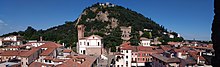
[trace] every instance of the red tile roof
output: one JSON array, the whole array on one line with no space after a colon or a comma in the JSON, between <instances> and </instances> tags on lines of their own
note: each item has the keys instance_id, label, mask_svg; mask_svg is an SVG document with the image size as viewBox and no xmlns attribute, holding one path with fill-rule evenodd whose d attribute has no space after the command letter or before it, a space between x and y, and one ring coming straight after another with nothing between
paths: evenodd
<instances>
[{"instance_id":1,"label":"red tile roof","mask_svg":"<svg viewBox=\"0 0 220 67\"><path fill-rule=\"evenodd\" d=\"M156 52L160 54L164 52L162 49L155 49Z\"/></svg>"},{"instance_id":2,"label":"red tile roof","mask_svg":"<svg viewBox=\"0 0 220 67\"><path fill-rule=\"evenodd\" d=\"M25 50L7 50L9 51L4 51L0 53L0 56L18 56L23 55L23 53L29 52Z\"/></svg>"},{"instance_id":3,"label":"red tile roof","mask_svg":"<svg viewBox=\"0 0 220 67\"><path fill-rule=\"evenodd\" d=\"M41 66L50 67L54 67L54 65L52 64L47 64L39 62L35 62L31 63L28 67L43 67Z\"/></svg>"},{"instance_id":4,"label":"red tile roof","mask_svg":"<svg viewBox=\"0 0 220 67\"><path fill-rule=\"evenodd\" d=\"M49 56L52 52L53 54L53 51L57 48L47 48L45 51L44 49L40 55L43 56Z\"/></svg>"},{"instance_id":5,"label":"red tile roof","mask_svg":"<svg viewBox=\"0 0 220 67\"><path fill-rule=\"evenodd\" d=\"M65 62L56 66L57 67L82 67L80 63L75 62L71 59L67 59L69 60L63 61Z\"/></svg>"},{"instance_id":6,"label":"red tile roof","mask_svg":"<svg viewBox=\"0 0 220 67\"><path fill-rule=\"evenodd\" d=\"M38 47L41 48L56 48L61 47L63 46L59 44L54 42L44 42L46 43Z\"/></svg>"},{"instance_id":7,"label":"red tile roof","mask_svg":"<svg viewBox=\"0 0 220 67\"><path fill-rule=\"evenodd\" d=\"M31 55L40 50L39 48L30 48L32 49L26 52L21 54L20 56L27 57L31 56Z\"/></svg>"},{"instance_id":8,"label":"red tile roof","mask_svg":"<svg viewBox=\"0 0 220 67\"><path fill-rule=\"evenodd\" d=\"M160 45L161 48L165 51L171 50L171 46L169 45Z\"/></svg>"},{"instance_id":9,"label":"red tile roof","mask_svg":"<svg viewBox=\"0 0 220 67\"><path fill-rule=\"evenodd\" d=\"M168 58L163 56L159 54L152 54L151 56L160 60L167 63L179 62L181 61L177 58Z\"/></svg>"},{"instance_id":10,"label":"red tile roof","mask_svg":"<svg viewBox=\"0 0 220 67\"><path fill-rule=\"evenodd\" d=\"M201 56L197 55L194 53L190 53L191 56L196 60L198 60L199 57L199 60L205 61L205 58Z\"/></svg>"},{"instance_id":11,"label":"red tile roof","mask_svg":"<svg viewBox=\"0 0 220 67\"><path fill-rule=\"evenodd\" d=\"M43 59L48 60L53 60L53 57L51 56L47 56Z\"/></svg>"},{"instance_id":12,"label":"red tile roof","mask_svg":"<svg viewBox=\"0 0 220 67\"><path fill-rule=\"evenodd\" d=\"M121 44L120 47L125 47L130 46L130 42L128 42Z\"/></svg>"},{"instance_id":13,"label":"red tile roof","mask_svg":"<svg viewBox=\"0 0 220 67\"><path fill-rule=\"evenodd\" d=\"M72 59L77 61L74 61L76 62L78 61L76 60L85 59L85 61L84 61L79 65L82 67L91 67L91 66L99 56L95 56L83 55L77 54L79 55L74 55L74 56L72 55L68 55L67 57Z\"/></svg>"},{"instance_id":14,"label":"red tile roof","mask_svg":"<svg viewBox=\"0 0 220 67\"><path fill-rule=\"evenodd\" d=\"M71 53L73 51L69 49L64 49L63 52L66 53Z\"/></svg>"}]
</instances>

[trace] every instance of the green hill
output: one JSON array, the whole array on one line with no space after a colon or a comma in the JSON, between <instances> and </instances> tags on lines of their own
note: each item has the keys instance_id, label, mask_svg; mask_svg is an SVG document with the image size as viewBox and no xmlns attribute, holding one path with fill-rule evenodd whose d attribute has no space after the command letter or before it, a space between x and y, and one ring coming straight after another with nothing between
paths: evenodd
<instances>
[{"instance_id":1,"label":"green hill","mask_svg":"<svg viewBox=\"0 0 220 67\"><path fill-rule=\"evenodd\" d=\"M93 5L84 9L82 13L79 18L74 21L68 21L64 23L66 24L56 26L48 29L46 30L36 30L32 27L28 27L25 31L14 32L2 35L2 37L12 35L20 35L24 37L24 39L29 40L38 40L40 36L42 36L44 40L50 41L54 41L60 43L64 43L68 45L66 46L76 46L77 38L77 31L76 29L77 25L82 24L86 26L85 31L85 36L88 36L94 34L102 36L104 41L106 47L110 47L118 45L122 42L121 38L121 32L119 27L122 26L130 26L132 27L131 38L132 43L138 43L137 41L141 36L139 36L138 32L141 31L144 33L142 37L153 38L159 37L159 41L160 40L164 42L173 41L181 41L184 39L181 37L177 37L177 33L175 32L170 33L171 34L175 35L175 38L172 39L167 36L169 35L163 34L164 32L169 33L164 27L163 26L158 24L149 18L144 16L143 15L132 10L121 6L115 5L108 3L110 4L108 4L97 3ZM152 30L151 33L144 31L144 29L148 29Z\"/></svg>"}]
</instances>

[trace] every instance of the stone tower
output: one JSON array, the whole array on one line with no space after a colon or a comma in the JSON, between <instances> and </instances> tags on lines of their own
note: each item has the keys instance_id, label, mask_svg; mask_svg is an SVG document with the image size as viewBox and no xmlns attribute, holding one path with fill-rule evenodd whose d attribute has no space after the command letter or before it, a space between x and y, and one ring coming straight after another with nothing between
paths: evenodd
<instances>
[{"instance_id":1,"label":"stone tower","mask_svg":"<svg viewBox=\"0 0 220 67\"><path fill-rule=\"evenodd\" d=\"M78 41L79 39L84 37L84 32L85 26L83 25L79 25L77 26L78 34Z\"/></svg>"}]
</instances>

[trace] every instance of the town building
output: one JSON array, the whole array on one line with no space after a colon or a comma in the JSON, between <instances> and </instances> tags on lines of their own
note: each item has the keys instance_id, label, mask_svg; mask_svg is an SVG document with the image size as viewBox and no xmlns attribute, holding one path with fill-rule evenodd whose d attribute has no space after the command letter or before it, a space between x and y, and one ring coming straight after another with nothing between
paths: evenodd
<instances>
[{"instance_id":1,"label":"town building","mask_svg":"<svg viewBox=\"0 0 220 67\"><path fill-rule=\"evenodd\" d=\"M0 39L0 46L8 46L15 45L19 45L23 44L22 41L23 41L22 36L17 36L11 35L13 36L9 36L1 38Z\"/></svg>"},{"instance_id":2,"label":"town building","mask_svg":"<svg viewBox=\"0 0 220 67\"><path fill-rule=\"evenodd\" d=\"M141 37L140 40L140 45L145 46L150 46L151 42L151 40L147 38L143 37Z\"/></svg>"},{"instance_id":3,"label":"town building","mask_svg":"<svg viewBox=\"0 0 220 67\"><path fill-rule=\"evenodd\" d=\"M82 54L88 55L92 54L97 55L101 55L103 50L103 44L101 40L102 40L102 37L101 37L97 35L92 35L88 37L84 37L84 31L85 27L82 25L78 25L78 38L77 49L77 53Z\"/></svg>"},{"instance_id":4,"label":"town building","mask_svg":"<svg viewBox=\"0 0 220 67\"><path fill-rule=\"evenodd\" d=\"M132 46L131 47L130 42L126 42L128 43L124 43L120 45L120 50L121 52L116 53L115 56L115 66L118 67L125 67L129 66L127 67L136 66L147 66L147 63L149 66L152 61L152 58L150 54L158 53L159 52L155 49L158 47L150 46Z\"/></svg>"},{"instance_id":5,"label":"town building","mask_svg":"<svg viewBox=\"0 0 220 67\"><path fill-rule=\"evenodd\" d=\"M92 35L88 37L86 37L79 39L77 46L78 50L77 50L79 54L83 54L87 55L91 54L100 55L102 54L102 51L103 45L101 41L102 37L101 37L97 35Z\"/></svg>"},{"instance_id":6,"label":"town building","mask_svg":"<svg viewBox=\"0 0 220 67\"><path fill-rule=\"evenodd\" d=\"M124 41L128 41L131 37L130 36L131 30L131 26L128 27L122 26L120 28L122 32L121 40L122 38Z\"/></svg>"},{"instance_id":7,"label":"town building","mask_svg":"<svg viewBox=\"0 0 220 67\"><path fill-rule=\"evenodd\" d=\"M154 54L150 55L153 57L152 67L179 67L180 65L180 60L177 58L170 58L163 56L160 54Z\"/></svg>"}]
</instances>

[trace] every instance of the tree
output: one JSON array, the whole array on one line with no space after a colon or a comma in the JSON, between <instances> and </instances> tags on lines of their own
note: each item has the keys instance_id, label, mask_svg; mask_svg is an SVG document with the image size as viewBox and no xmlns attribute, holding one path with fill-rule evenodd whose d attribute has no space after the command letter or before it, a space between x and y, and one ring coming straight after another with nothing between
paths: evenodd
<instances>
[{"instance_id":1,"label":"tree","mask_svg":"<svg viewBox=\"0 0 220 67\"><path fill-rule=\"evenodd\" d=\"M107 50L108 51L111 47L112 50L111 51L115 52L116 51L115 48L116 50L115 46L119 46L122 42L123 40L121 38L121 31L119 27L118 27L114 29L113 29L110 34L103 37L104 45L104 46Z\"/></svg>"},{"instance_id":2,"label":"tree","mask_svg":"<svg viewBox=\"0 0 220 67\"><path fill-rule=\"evenodd\" d=\"M34 33L35 35L37 31L33 28L30 26L29 25L25 31L24 30L25 34L24 32L24 38L28 40L33 39L32 37Z\"/></svg>"},{"instance_id":3,"label":"tree","mask_svg":"<svg viewBox=\"0 0 220 67\"><path fill-rule=\"evenodd\" d=\"M129 41L131 42L131 45L138 46L140 42L139 39L140 37L138 31L135 31L134 28L132 28L131 33L131 37Z\"/></svg>"},{"instance_id":4,"label":"tree","mask_svg":"<svg viewBox=\"0 0 220 67\"><path fill-rule=\"evenodd\" d=\"M152 36L151 32L147 32L145 31L142 36L142 37L151 38L152 38Z\"/></svg>"}]
</instances>

